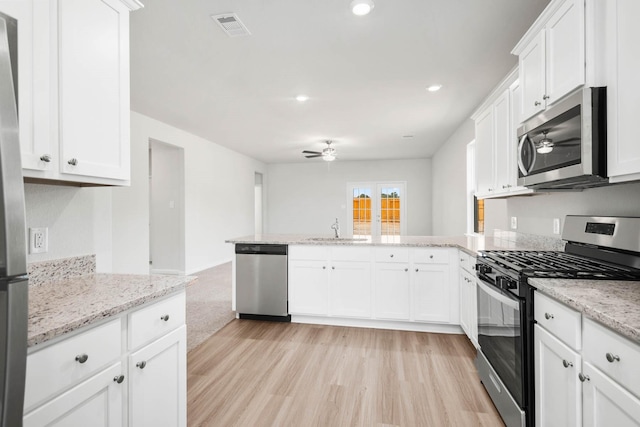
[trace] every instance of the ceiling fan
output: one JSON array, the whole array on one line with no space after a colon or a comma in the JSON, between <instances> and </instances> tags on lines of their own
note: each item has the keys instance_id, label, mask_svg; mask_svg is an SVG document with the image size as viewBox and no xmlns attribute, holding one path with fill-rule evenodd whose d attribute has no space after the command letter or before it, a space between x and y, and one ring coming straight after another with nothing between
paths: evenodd
<instances>
[{"instance_id":1,"label":"ceiling fan","mask_svg":"<svg viewBox=\"0 0 640 427\"><path fill-rule=\"evenodd\" d=\"M306 158L311 158L322 157L326 161L331 161L335 160L336 156L336 150L330 146L333 141L327 140L323 142L328 145L321 152L317 151L312 151L306 150L302 151Z\"/></svg>"},{"instance_id":2,"label":"ceiling fan","mask_svg":"<svg viewBox=\"0 0 640 427\"><path fill-rule=\"evenodd\" d=\"M547 133L550 131L543 131L543 138L535 144L536 150L539 154L547 154L551 152L555 147L563 147L574 146L579 145L579 143L567 144L567 142L579 140L581 139L578 137L569 138L562 140L557 140L555 141L550 138L548 138Z\"/></svg>"}]
</instances>

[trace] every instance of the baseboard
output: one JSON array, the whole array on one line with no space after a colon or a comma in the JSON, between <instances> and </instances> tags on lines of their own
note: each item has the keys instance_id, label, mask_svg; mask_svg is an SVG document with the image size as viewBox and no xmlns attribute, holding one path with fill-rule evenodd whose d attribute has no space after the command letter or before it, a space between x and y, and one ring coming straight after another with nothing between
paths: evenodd
<instances>
[{"instance_id":1,"label":"baseboard","mask_svg":"<svg viewBox=\"0 0 640 427\"><path fill-rule=\"evenodd\" d=\"M382 329L421 332L456 334L463 334L464 332L459 325L400 321L393 321L370 319L359 319L332 317L328 317L297 315L293 314L291 317L291 323L300 323L324 325Z\"/></svg>"},{"instance_id":2,"label":"baseboard","mask_svg":"<svg viewBox=\"0 0 640 427\"><path fill-rule=\"evenodd\" d=\"M232 262L232 258L225 258L227 259L218 260L213 262L213 263L202 266L192 269L190 269L186 271L186 275L193 275L201 271L216 267L227 263Z\"/></svg>"}]
</instances>

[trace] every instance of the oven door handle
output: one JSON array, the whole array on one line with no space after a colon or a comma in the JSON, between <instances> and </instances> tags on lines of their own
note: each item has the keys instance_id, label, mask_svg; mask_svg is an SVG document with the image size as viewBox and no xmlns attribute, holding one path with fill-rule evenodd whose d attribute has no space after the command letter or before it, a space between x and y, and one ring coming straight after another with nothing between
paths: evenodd
<instances>
[{"instance_id":1,"label":"oven door handle","mask_svg":"<svg viewBox=\"0 0 640 427\"><path fill-rule=\"evenodd\" d=\"M497 300L503 304L515 310L519 310L519 301L511 298L503 294L501 291L497 290L491 286L486 284L482 280L478 280L477 283L478 287L480 288L491 297Z\"/></svg>"}]
</instances>

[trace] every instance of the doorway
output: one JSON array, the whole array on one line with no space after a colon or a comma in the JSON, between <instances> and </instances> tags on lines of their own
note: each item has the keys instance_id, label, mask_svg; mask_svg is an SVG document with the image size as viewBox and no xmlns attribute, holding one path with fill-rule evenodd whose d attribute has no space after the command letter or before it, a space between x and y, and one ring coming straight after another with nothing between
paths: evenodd
<instances>
[{"instance_id":1,"label":"doorway","mask_svg":"<svg viewBox=\"0 0 640 427\"><path fill-rule=\"evenodd\" d=\"M185 268L185 235L184 172L184 149L173 145L150 139L149 144L149 255L150 273L167 274L184 274Z\"/></svg>"},{"instance_id":2,"label":"doorway","mask_svg":"<svg viewBox=\"0 0 640 427\"><path fill-rule=\"evenodd\" d=\"M351 208L348 231L351 235L362 237L377 237L384 236L388 237L406 235L407 224L406 217L406 182L369 182L367 183L348 183L347 188L347 198L348 204Z\"/></svg>"}]
</instances>

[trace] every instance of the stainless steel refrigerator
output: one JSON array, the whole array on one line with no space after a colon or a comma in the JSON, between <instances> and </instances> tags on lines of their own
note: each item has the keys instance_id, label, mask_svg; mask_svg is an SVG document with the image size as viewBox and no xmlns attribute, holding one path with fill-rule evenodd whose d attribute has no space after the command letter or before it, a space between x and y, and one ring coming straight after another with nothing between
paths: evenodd
<instances>
[{"instance_id":1,"label":"stainless steel refrigerator","mask_svg":"<svg viewBox=\"0 0 640 427\"><path fill-rule=\"evenodd\" d=\"M18 125L17 78L17 20L0 13L0 427L22 427L27 341L28 295L28 285L26 273L26 253L25 210Z\"/></svg>"}]
</instances>

